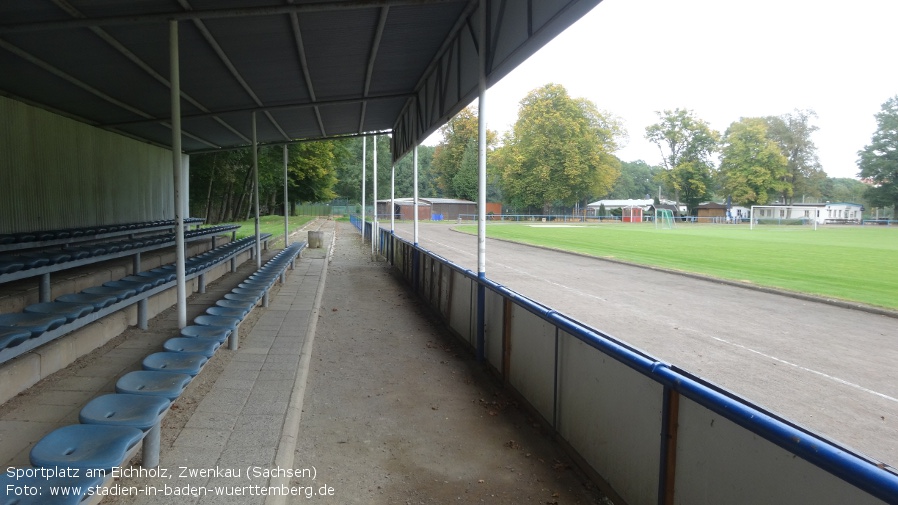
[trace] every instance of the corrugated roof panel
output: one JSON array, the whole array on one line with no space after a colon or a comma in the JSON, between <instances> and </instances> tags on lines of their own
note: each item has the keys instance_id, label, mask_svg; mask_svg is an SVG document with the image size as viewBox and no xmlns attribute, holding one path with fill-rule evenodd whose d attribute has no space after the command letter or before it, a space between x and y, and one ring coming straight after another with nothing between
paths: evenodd
<instances>
[{"instance_id":1,"label":"corrugated roof panel","mask_svg":"<svg viewBox=\"0 0 898 505\"><path fill-rule=\"evenodd\" d=\"M309 13L299 17L299 22L305 46L310 49L307 55L311 78L316 95L319 100L360 96L364 90L364 83L370 51L370 45L374 37L379 13L378 9L362 9L351 11Z\"/></svg>"}]
</instances>

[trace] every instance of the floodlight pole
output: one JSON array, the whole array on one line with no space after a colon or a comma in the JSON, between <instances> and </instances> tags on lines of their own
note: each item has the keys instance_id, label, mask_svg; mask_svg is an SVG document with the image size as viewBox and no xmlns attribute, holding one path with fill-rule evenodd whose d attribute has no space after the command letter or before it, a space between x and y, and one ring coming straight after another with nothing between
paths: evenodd
<instances>
[{"instance_id":1,"label":"floodlight pole","mask_svg":"<svg viewBox=\"0 0 898 505\"><path fill-rule=\"evenodd\" d=\"M178 22L173 20L169 22L170 34L170 84L172 139L173 184L175 205L174 205L176 225L175 237L176 245L176 271L178 323L180 329L187 326L186 303L186 291L184 222L185 196L182 186L182 159L180 93Z\"/></svg>"},{"instance_id":2,"label":"floodlight pole","mask_svg":"<svg viewBox=\"0 0 898 505\"><path fill-rule=\"evenodd\" d=\"M367 137L363 136L362 138L363 142L362 163L362 186L361 190L362 194L361 203L362 208L361 213L361 226L362 244L364 244L366 223L365 224L366 210L366 141Z\"/></svg>"},{"instance_id":3,"label":"floodlight pole","mask_svg":"<svg viewBox=\"0 0 898 505\"><path fill-rule=\"evenodd\" d=\"M480 5L479 55L478 106L478 200L477 204L478 212L478 279L477 303L476 359L482 362L485 358L485 337L484 333L485 313L485 287L482 281L486 276L486 184L486 60L486 53L488 49L487 30L487 12L488 4L486 0L481 0Z\"/></svg>"}]
</instances>

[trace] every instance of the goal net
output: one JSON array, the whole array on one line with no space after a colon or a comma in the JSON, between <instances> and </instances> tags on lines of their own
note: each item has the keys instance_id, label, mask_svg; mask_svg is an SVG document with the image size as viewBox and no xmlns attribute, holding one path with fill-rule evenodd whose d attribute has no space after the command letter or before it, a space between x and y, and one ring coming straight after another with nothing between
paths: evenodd
<instances>
[{"instance_id":1,"label":"goal net","mask_svg":"<svg viewBox=\"0 0 898 505\"><path fill-rule=\"evenodd\" d=\"M757 226L787 226L806 227L816 231L819 217L819 209L815 207L783 205L755 205L751 207L750 224L751 229Z\"/></svg>"},{"instance_id":2,"label":"goal net","mask_svg":"<svg viewBox=\"0 0 898 505\"><path fill-rule=\"evenodd\" d=\"M672 229L675 227L672 210L668 209L657 209L655 215L655 225L656 229Z\"/></svg>"}]
</instances>

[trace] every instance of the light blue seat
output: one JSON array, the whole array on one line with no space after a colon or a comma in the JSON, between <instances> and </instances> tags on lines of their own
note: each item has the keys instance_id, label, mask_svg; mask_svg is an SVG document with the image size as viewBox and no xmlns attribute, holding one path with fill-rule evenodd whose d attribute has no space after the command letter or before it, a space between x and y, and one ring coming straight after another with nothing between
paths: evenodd
<instances>
[{"instance_id":1,"label":"light blue seat","mask_svg":"<svg viewBox=\"0 0 898 505\"><path fill-rule=\"evenodd\" d=\"M168 340L162 345L166 351L184 353L195 353L211 358L220 346L222 342L212 339L204 339L180 337L176 337Z\"/></svg>"},{"instance_id":2,"label":"light blue seat","mask_svg":"<svg viewBox=\"0 0 898 505\"><path fill-rule=\"evenodd\" d=\"M244 308L247 310L247 314L256 305L257 301L253 300L241 300L221 299L215 302L215 306L219 307L230 308Z\"/></svg>"},{"instance_id":3,"label":"light blue seat","mask_svg":"<svg viewBox=\"0 0 898 505\"><path fill-rule=\"evenodd\" d=\"M249 294L226 293L223 297L225 299L232 300L257 303L261 298L261 293L257 295Z\"/></svg>"},{"instance_id":4,"label":"light blue seat","mask_svg":"<svg viewBox=\"0 0 898 505\"><path fill-rule=\"evenodd\" d=\"M243 319L251 310L252 306L234 307L229 307L213 306L206 309L206 314L217 316L234 317Z\"/></svg>"},{"instance_id":5,"label":"light blue seat","mask_svg":"<svg viewBox=\"0 0 898 505\"><path fill-rule=\"evenodd\" d=\"M138 370L127 373L118 380L115 387L116 393L121 393L163 397L173 401L178 398L193 378L187 374L158 371Z\"/></svg>"},{"instance_id":6,"label":"light blue seat","mask_svg":"<svg viewBox=\"0 0 898 505\"><path fill-rule=\"evenodd\" d=\"M147 431L158 423L169 409L171 403L166 397L130 394L111 393L97 397L88 402L79 413L79 421L83 424L90 424L114 426L128 426L137 428L143 431Z\"/></svg>"},{"instance_id":7,"label":"light blue seat","mask_svg":"<svg viewBox=\"0 0 898 505\"><path fill-rule=\"evenodd\" d=\"M75 293L68 294L62 295L56 298L56 301L72 303L84 303L93 305L95 311L102 309L117 302L119 297L113 295L105 294Z\"/></svg>"},{"instance_id":8,"label":"light blue seat","mask_svg":"<svg viewBox=\"0 0 898 505\"><path fill-rule=\"evenodd\" d=\"M121 466L129 452L144 437L144 432L137 428L124 426L111 426L79 424L65 426L52 431L36 443L30 453L31 464L38 467L62 467L82 469L98 469L109 470L114 467Z\"/></svg>"},{"instance_id":9,"label":"light blue seat","mask_svg":"<svg viewBox=\"0 0 898 505\"><path fill-rule=\"evenodd\" d=\"M236 329L243 318L210 315L205 314L197 316L194 320L194 324L202 326L215 326Z\"/></svg>"},{"instance_id":10,"label":"light blue seat","mask_svg":"<svg viewBox=\"0 0 898 505\"><path fill-rule=\"evenodd\" d=\"M26 329L12 328L0 328L0 350L18 345L32 337L31 331Z\"/></svg>"},{"instance_id":11,"label":"light blue seat","mask_svg":"<svg viewBox=\"0 0 898 505\"><path fill-rule=\"evenodd\" d=\"M95 310L94 305L85 303L65 302L55 301L57 302L47 302L30 305L24 308L24 313L47 314L65 317L67 322L71 322L92 312Z\"/></svg>"},{"instance_id":12,"label":"light blue seat","mask_svg":"<svg viewBox=\"0 0 898 505\"><path fill-rule=\"evenodd\" d=\"M103 286L108 287L130 289L134 289L137 293L141 293L153 287L153 283L148 280L131 281L121 279L123 280L109 281L103 284Z\"/></svg>"},{"instance_id":13,"label":"light blue seat","mask_svg":"<svg viewBox=\"0 0 898 505\"><path fill-rule=\"evenodd\" d=\"M35 337L47 331L57 328L66 322L66 317L49 314L19 313L11 313L7 314L0 314L0 329L5 328L13 328L31 331L31 336Z\"/></svg>"},{"instance_id":14,"label":"light blue seat","mask_svg":"<svg viewBox=\"0 0 898 505\"><path fill-rule=\"evenodd\" d=\"M120 301L133 296L138 292L132 288L101 286L95 286L93 287L85 288L81 293L92 294L97 294L115 296Z\"/></svg>"},{"instance_id":15,"label":"light blue seat","mask_svg":"<svg viewBox=\"0 0 898 505\"><path fill-rule=\"evenodd\" d=\"M27 475L17 479L14 472L21 469L6 468L0 476L0 489L4 490L4 495L0 495L0 505L79 505L89 502L91 497L90 491L104 484L105 477L101 475L88 477L81 471L77 477L61 476L56 476L45 478L39 475ZM6 494L7 486L17 487L21 489L27 488L36 491L36 494L21 494L17 495L13 493ZM65 488L73 492L66 494L51 494L50 488L58 490ZM29 467L20 470L34 470ZM75 493L76 488L80 493Z\"/></svg>"},{"instance_id":16,"label":"light blue seat","mask_svg":"<svg viewBox=\"0 0 898 505\"><path fill-rule=\"evenodd\" d=\"M223 343L230 335L234 331L231 328L212 326L191 325L181 329L180 336L185 338L206 339L218 341L219 343Z\"/></svg>"},{"instance_id":17,"label":"light blue seat","mask_svg":"<svg viewBox=\"0 0 898 505\"><path fill-rule=\"evenodd\" d=\"M142 366L144 370L148 370L163 371L186 374L192 376L196 376L208 360L204 355L174 352L158 352L148 355L142 362Z\"/></svg>"}]
</instances>

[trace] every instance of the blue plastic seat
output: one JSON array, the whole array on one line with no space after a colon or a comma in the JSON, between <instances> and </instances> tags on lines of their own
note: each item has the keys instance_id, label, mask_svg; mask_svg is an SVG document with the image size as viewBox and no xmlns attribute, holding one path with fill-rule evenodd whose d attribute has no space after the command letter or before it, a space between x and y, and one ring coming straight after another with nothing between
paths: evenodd
<instances>
[{"instance_id":1,"label":"blue plastic seat","mask_svg":"<svg viewBox=\"0 0 898 505\"><path fill-rule=\"evenodd\" d=\"M180 337L199 339L210 339L223 343L229 337L233 330L231 328L214 326L210 326L190 325L180 330Z\"/></svg>"},{"instance_id":2,"label":"blue plastic seat","mask_svg":"<svg viewBox=\"0 0 898 505\"><path fill-rule=\"evenodd\" d=\"M117 280L115 281L109 281L103 284L103 286L108 287L130 289L134 289L137 293L141 293L153 287L153 283L146 280L139 281Z\"/></svg>"},{"instance_id":3,"label":"blue plastic seat","mask_svg":"<svg viewBox=\"0 0 898 505\"><path fill-rule=\"evenodd\" d=\"M12 328L0 328L0 350L4 349L4 348L16 346L32 337L32 332L26 329Z\"/></svg>"},{"instance_id":4,"label":"blue plastic seat","mask_svg":"<svg viewBox=\"0 0 898 505\"><path fill-rule=\"evenodd\" d=\"M220 316L216 316L204 314L197 316L194 320L194 324L202 326L214 326L235 329L241 322L242 318Z\"/></svg>"},{"instance_id":5,"label":"blue plastic seat","mask_svg":"<svg viewBox=\"0 0 898 505\"><path fill-rule=\"evenodd\" d=\"M56 301L78 303L84 303L94 305L95 311L109 306L117 302L119 297L106 294L74 293L63 295L56 298Z\"/></svg>"},{"instance_id":6,"label":"blue plastic seat","mask_svg":"<svg viewBox=\"0 0 898 505\"><path fill-rule=\"evenodd\" d=\"M165 279L159 276L153 275L148 275L144 276L137 274L121 278L120 281L124 282L147 283L152 287L155 287L165 283Z\"/></svg>"},{"instance_id":7,"label":"blue plastic seat","mask_svg":"<svg viewBox=\"0 0 898 505\"><path fill-rule=\"evenodd\" d=\"M163 347L165 351L184 353L193 353L202 355L211 358L222 343L212 339L201 339L195 338L175 337L164 342Z\"/></svg>"},{"instance_id":8,"label":"blue plastic seat","mask_svg":"<svg viewBox=\"0 0 898 505\"><path fill-rule=\"evenodd\" d=\"M261 294L258 295L246 294L227 293L222 297L227 300L232 300L246 302L257 302L262 298Z\"/></svg>"},{"instance_id":9,"label":"blue plastic seat","mask_svg":"<svg viewBox=\"0 0 898 505\"><path fill-rule=\"evenodd\" d=\"M6 258L4 259L0 259L0 274L6 274L15 272L21 270L25 268L25 263L17 259L12 259Z\"/></svg>"},{"instance_id":10,"label":"blue plastic seat","mask_svg":"<svg viewBox=\"0 0 898 505\"><path fill-rule=\"evenodd\" d=\"M252 306L230 307L213 306L206 309L205 314L216 316L233 317L243 319L251 310Z\"/></svg>"},{"instance_id":11,"label":"blue plastic seat","mask_svg":"<svg viewBox=\"0 0 898 505\"><path fill-rule=\"evenodd\" d=\"M47 314L65 317L67 322L71 322L94 311L95 307L91 304L84 303L64 302L57 301L55 302L47 302L30 305L24 308L24 313Z\"/></svg>"},{"instance_id":12,"label":"blue plastic seat","mask_svg":"<svg viewBox=\"0 0 898 505\"><path fill-rule=\"evenodd\" d=\"M115 387L116 393L122 393L164 397L171 401L178 398L193 378L187 374L159 371L137 370L123 375L117 382Z\"/></svg>"},{"instance_id":13,"label":"blue plastic seat","mask_svg":"<svg viewBox=\"0 0 898 505\"><path fill-rule=\"evenodd\" d=\"M32 471L23 477L16 478L15 470L9 468L0 475L0 489L4 489L4 495L0 497L0 505L79 505L89 502L91 497L90 491L104 484L106 477L101 474L94 476L88 477L81 471L77 477L63 476L54 476L46 478L34 473L31 467L20 469ZM34 490L35 494L21 494L17 495L13 493L6 494L7 486L15 488ZM67 489L72 492L66 494L58 493L52 494L51 490ZM74 491L79 489L80 493Z\"/></svg>"},{"instance_id":14,"label":"blue plastic seat","mask_svg":"<svg viewBox=\"0 0 898 505\"><path fill-rule=\"evenodd\" d=\"M178 373L182 373L193 376L197 375L208 360L204 355L174 352L158 352L149 355L143 360L142 365L144 370L164 371Z\"/></svg>"},{"instance_id":15,"label":"blue plastic seat","mask_svg":"<svg viewBox=\"0 0 898 505\"><path fill-rule=\"evenodd\" d=\"M144 432L138 428L123 426L112 426L77 424L62 427L50 432L35 444L30 453L31 464L38 467L62 467L84 469L98 469L109 470L122 464L129 452L144 437Z\"/></svg>"},{"instance_id":16,"label":"blue plastic seat","mask_svg":"<svg viewBox=\"0 0 898 505\"><path fill-rule=\"evenodd\" d=\"M112 426L130 426L146 431L158 424L170 407L171 403L167 397L130 394L113 393L100 396L93 399L86 404L79 413L79 423Z\"/></svg>"},{"instance_id":17,"label":"blue plastic seat","mask_svg":"<svg viewBox=\"0 0 898 505\"><path fill-rule=\"evenodd\" d=\"M65 317L48 314L18 313L11 313L7 314L0 314L0 329L8 327L31 331L32 337L35 337L47 331L57 328L67 322Z\"/></svg>"},{"instance_id":18,"label":"blue plastic seat","mask_svg":"<svg viewBox=\"0 0 898 505\"><path fill-rule=\"evenodd\" d=\"M83 289L81 293L106 295L115 296L120 301L135 295L138 292L132 288L124 288L104 286L95 286Z\"/></svg>"},{"instance_id":19,"label":"blue plastic seat","mask_svg":"<svg viewBox=\"0 0 898 505\"><path fill-rule=\"evenodd\" d=\"M40 256L19 256L19 260L24 264L26 269L30 269L42 267L50 264L50 259L46 257Z\"/></svg>"},{"instance_id":20,"label":"blue plastic seat","mask_svg":"<svg viewBox=\"0 0 898 505\"><path fill-rule=\"evenodd\" d=\"M66 252L72 256L70 257L74 260L86 258L91 256L91 252L89 249L81 247L70 247L65 249Z\"/></svg>"}]
</instances>

